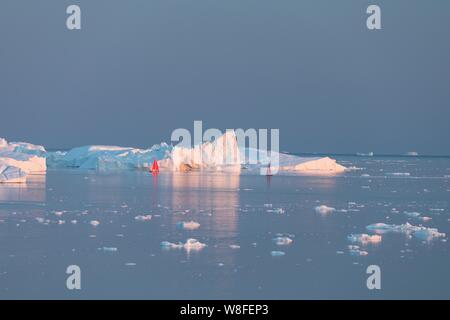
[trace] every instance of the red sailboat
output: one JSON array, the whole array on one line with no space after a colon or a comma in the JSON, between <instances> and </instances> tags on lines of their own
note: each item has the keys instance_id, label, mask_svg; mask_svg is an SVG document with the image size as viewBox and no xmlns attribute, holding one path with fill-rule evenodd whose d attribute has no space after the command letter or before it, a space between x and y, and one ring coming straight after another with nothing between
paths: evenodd
<instances>
[{"instance_id":1,"label":"red sailboat","mask_svg":"<svg viewBox=\"0 0 450 320\"><path fill-rule=\"evenodd\" d=\"M155 174L159 173L159 168L157 160L154 160L151 170L152 173Z\"/></svg>"}]
</instances>

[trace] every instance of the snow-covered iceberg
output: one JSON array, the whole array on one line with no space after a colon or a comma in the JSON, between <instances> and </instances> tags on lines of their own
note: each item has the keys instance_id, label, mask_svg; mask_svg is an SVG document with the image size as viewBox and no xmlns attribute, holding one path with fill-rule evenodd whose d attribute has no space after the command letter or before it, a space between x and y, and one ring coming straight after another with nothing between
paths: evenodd
<instances>
[{"instance_id":1,"label":"snow-covered iceberg","mask_svg":"<svg viewBox=\"0 0 450 320\"><path fill-rule=\"evenodd\" d=\"M2 165L0 165L0 183L25 183L26 181L27 174L19 168L10 166Z\"/></svg>"},{"instance_id":2,"label":"snow-covered iceberg","mask_svg":"<svg viewBox=\"0 0 450 320\"><path fill-rule=\"evenodd\" d=\"M234 131L230 130L218 138L214 141L208 141L202 144L197 145L192 148L189 148L181 146L175 146L168 158L161 163L162 167L170 168L175 171L184 171L194 169L203 169L222 170L239 172L241 168L241 162L239 149L236 135Z\"/></svg>"},{"instance_id":3,"label":"snow-covered iceberg","mask_svg":"<svg viewBox=\"0 0 450 320\"><path fill-rule=\"evenodd\" d=\"M44 147L27 143L19 142L13 142L9 143L4 139L0 139L0 165L8 166L18 168L27 173L42 173L46 171L46 159L45 157L46 151Z\"/></svg>"},{"instance_id":4,"label":"snow-covered iceberg","mask_svg":"<svg viewBox=\"0 0 450 320\"><path fill-rule=\"evenodd\" d=\"M28 173L45 172L47 167L60 168L73 168L103 170L131 170L142 169L149 170L156 159L161 171L213 170L239 173L243 167L249 172L261 172L270 166L273 172L284 171L311 174L334 174L346 171L345 167L339 164L333 159L327 157L317 158L308 158L282 153L239 147L237 135L234 130L227 130L225 134L212 141L207 141L190 148L181 144L174 146L163 143L154 146L149 149L140 149L128 147L91 145L75 148L68 151L46 152L45 147L24 143L8 143L5 139L0 139L0 164L17 167Z\"/></svg>"},{"instance_id":5,"label":"snow-covered iceberg","mask_svg":"<svg viewBox=\"0 0 450 320\"><path fill-rule=\"evenodd\" d=\"M87 146L75 148L67 152L59 152L49 153L47 157L47 163L49 167L53 167L60 168L65 167L87 169L108 170L135 169L150 168L154 160L161 160L168 157L172 148L163 142L161 145L156 145L149 149L142 149L113 146Z\"/></svg>"}]
</instances>

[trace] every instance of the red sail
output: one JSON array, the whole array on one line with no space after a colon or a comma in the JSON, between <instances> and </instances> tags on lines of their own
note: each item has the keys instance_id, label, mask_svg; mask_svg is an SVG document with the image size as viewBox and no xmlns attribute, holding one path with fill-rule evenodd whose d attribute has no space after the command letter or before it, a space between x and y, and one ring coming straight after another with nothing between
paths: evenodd
<instances>
[{"instance_id":1,"label":"red sail","mask_svg":"<svg viewBox=\"0 0 450 320\"><path fill-rule=\"evenodd\" d=\"M159 168L157 160L154 160L151 170L153 173L157 173L159 172Z\"/></svg>"}]
</instances>

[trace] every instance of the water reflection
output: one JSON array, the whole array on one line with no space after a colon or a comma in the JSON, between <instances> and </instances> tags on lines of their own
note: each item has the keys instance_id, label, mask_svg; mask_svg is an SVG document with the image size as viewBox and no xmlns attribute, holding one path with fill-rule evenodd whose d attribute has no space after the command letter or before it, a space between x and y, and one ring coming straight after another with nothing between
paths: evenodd
<instances>
[{"instance_id":1,"label":"water reflection","mask_svg":"<svg viewBox=\"0 0 450 320\"><path fill-rule=\"evenodd\" d=\"M13 203L22 202L29 203L33 202L38 203L44 203L46 200L46 175L31 175L27 177L27 182L22 184L0 184L0 203Z\"/></svg>"}]
</instances>

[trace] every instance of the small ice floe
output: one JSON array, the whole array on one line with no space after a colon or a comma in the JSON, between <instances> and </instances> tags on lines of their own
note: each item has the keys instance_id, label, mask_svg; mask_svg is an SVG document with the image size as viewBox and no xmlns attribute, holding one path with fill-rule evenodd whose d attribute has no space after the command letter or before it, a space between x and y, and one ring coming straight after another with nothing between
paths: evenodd
<instances>
[{"instance_id":1,"label":"small ice floe","mask_svg":"<svg viewBox=\"0 0 450 320\"><path fill-rule=\"evenodd\" d=\"M129 262L124 264L126 265L124 266L136 266L137 264L133 262Z\"/></svg>"},{"instance_id":2,"label":"small ice floe","mask_svg":"<svg viewBox=\"0 0 450 320\"><path fill-rule=\"evenodd\" d=\"M58 225L62 225L65 224L65 220L58 220L57 223Z\"/></svg>"},{"instance_id":3,"label":"small ice floe","mask_svg":"<svg viewBox=\"0 0 450 320\"><path fill-rule=\"evenodd\" d=\"M149 221L152 219L152 215L139 215L134 217L135 220L138 221L142 222Z\"/></svg>"},{"instance_id":4,"label":"small ice floe","mask_svg":"<svg viewBox=\"0 0 450 320\"><path fill-rule=\"evenodd\" d=\"M107 252L116 252L119 250L115 247L102 247L97 249L100 251Z\"/></svg>"},{"instance_id":5,"label":"small ice floe","mask_svg":"<svg viewBox=\"0 0 450 320\"><path fill-rule=\"evenodd\" d=\"M391 173L386 173L386 175L391 176L410 176L410 173L406 172L393 172Z\"/></svg>"},{"instance_id":6,"label":"small ice floe","mask_svg":"<svg viewBox=\"0 0 450 320\"><path fill-rule=\"evenodd\" d=\"M235 245L233 244L228 246L232 249L236 249L234 250L239 249L240 249L240 245Z\"/></svg>"},{"instance_id":7,"label":"small ice floe","mask_svg":"<svg viewBox=\"0 0 450 320\"><path fill-rule=\"evenodd\" d=\"M291 238L287 237L283 237L279 236L281 237L276 237L272 239L275 244L280 246L289 245L294 241Z\"/></svg>"},{"instance_id":8,"label":"small ice floe","mask_svg":"<svg viewBox=\"0 0 450 320\"><path fill-rule=\"evenodd\" d=\"M163 249L180 249L184 248L187 251L198 251L206 247L206 244L204 244L195 239L191 238L189 239L187 239L187 240L184 244L180 242L176 243L172 243L167 241L164 241L160 244Z\"/></svg>"},{"instance_id":9,"label":"small ice floe","mask_svg":"<svg viewBox=\"0 0 450 320\"><path fill-rule=\"evenodd\" d=\"M268 204L264 204L264 207L268 208L272 208L273 205L269 203Z\"/></svg>"},{"instance_id":10,"label":"small ice floe","mask_svg":"<svg viewBox=\"0 0 450 320\"><path fill-rule=\"evenodd\" d=\"M408 223L400 225L392 225L381 223L378 223L370 225L365 228L370 231L378 234L393 233L402 233L408 235L412 235L419 239L424 240L430 241L439 238L443 238L447 235L438 231L438 229L433 228L429 228L422 226L415 226Z\"/></svg>"},{"instance_id":11,"label":"small ice floe","mask_svg":"<svg viewBox=\"0 0 450 320\"><path fill-rule=\"evenodd\" d=\"M193 221L187 221L189 222L181 221L183 222L178 222L177 225L178 228L186 230L195 230L199 228L200 227L200 223Z\"/></svg>"},{"instance_id":12,"label":"small ice floe","mask_svg":"<svg viewBox=\"0 0 450 320\"><path fill-rule=\"evenodd\" d=\"M62 211L54 211L54 213L53 211L54 215L58 216L62 216L64 212Z\"/></svg>"},{"instance_id":13,"label":"small ice floe","mask_svg":"<svg viewBox=\"0 0 450 320\"><path fill-rule=\"evenodd\" d=\"M285 254L285 252L281 251L271 251L271 256L273 257L277 257L284 256Z\"/></svg>"},{"instance_id":14,"label":"small ice floe","mask_svg":"<svg viewBox=\"0 0 450 320\"><path fill-rule=\"evenodd\" d=\"M39 224L43 224L48 225L50 222L50 220L42 218L43 217L36 217L35 219Z\"/></svg>"},{"instance_id":15,"label":"small ice floe","mask_svg":"<svg viewBox=\"0 0 450 320\"><path fill-rule=\"evenodd\" d=\"M420 216L421 214L417 212L404 212L404 214L410 217L416 218Z\"/></svg>"},{"instance_id":16,"label":"small ice floe","mask_svg":"<svg viewBox=\"0 0 450 320\"><path fill-rule=\"evenodd\" d=\"M275 209L271 209L265 210L269 213L271 213L284 214L285 212L286 211L282 208L277 208Z\"/></svg>"},{"instance_id":17,"label":"small ice floe","mask_svg":"<svg viewBox=\"0 0 450 320\"><path fill-rule=\"evenodd\" d=\"M332 207L329 207L325 205L320 205L315 208L316 213L323 214L328 214L336 211L336 209Z\"/></svg>"},{"instance_id":18,"label":"small ice floe","mask_svg":"<svg viewBox=\"0 0 450 320\"><path fill-rule=\"evenodd\" d=\"M360 247L355 245L351 245L347 247L350 255L355 256L367 256L368 254L368 252L360 249Z\"/></svg>"},{"instance_id":19,"label":"small ice floe","mask_svg":"<svg viewBox=\"0 0 450 320\"><path fill-rule=\"evenodd\" d=\"M371 176L368 174L363 174L360 176L366 178L369 177Z\"/></svg>"},{"instance_id":20,"label":"small ice floe","mask_svg":"<svg viewBox=\"0 0 450 320\"><path fill-rule=\"evenodd\" d=\"M340 255L344 254L344 251L339 250L335 252L337 253L336 254Z\"/></svg>"},{"instance_id":21,"label":"small ice floe","mask_svg":"<svg viewBox=\"0 0 450 320\"><path fill-rule=\"evenodd\" d=\"M77 224L77 220L71 220L70 223L73 224Z\"/></svg>"},{"instance_id":22,"label":"small ice floe","mask_svg":"<svg viewBox=\"0 0 450 320\"><path fill-rule=\"evenodd\" d=\"M353 243L358 243L363 245L370 244L376 244L381 242L382 241L382 237L379 235L371 235L373 236L366 234L352 234L347 237L348 241L352 242Z\"/></svg>"},{"instance_id":23,"label":"small ice floe","mask_svg":"<svg viewBox=\"0 0 450 320\"><path fill-rule=\"evenodd\" d=\"M90 225L94 227L96 227L101 223L97 220L93 220L89 222Z\"/></svg>"},{"instance_id":24,"label":"small ice floe","mask_svg":"<svg viewBox=\"0 0 450 320\"><path fill-rule=\"evenodd\" d=\"M206 244L202 243L195 239L191 238L189 239L188 239L184 245L184 248L189 251L190 250L200 250L206 247Z\"/></svg>"}]
</instances>

